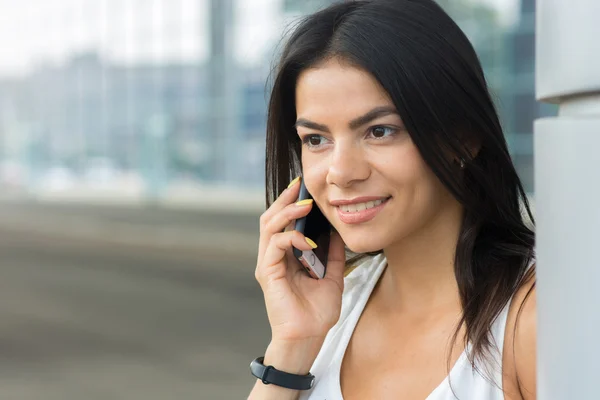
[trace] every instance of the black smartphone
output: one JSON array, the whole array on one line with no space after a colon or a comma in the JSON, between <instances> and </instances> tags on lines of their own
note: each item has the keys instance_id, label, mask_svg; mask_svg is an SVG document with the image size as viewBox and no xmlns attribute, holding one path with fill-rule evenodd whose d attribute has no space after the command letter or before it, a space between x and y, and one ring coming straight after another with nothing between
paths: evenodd
<instances>
[{"instance_id":1,"label":"black smartphone","mask_svg":"<svg viewBox=\"0 0 600 400\"><path fill-rule=\"evenodd\" d=\"M296 220L294 228L316 243L318 247L316 249L303 251L294 247L293 250L294 255L300 262L310 276L316 279L322 279L326 273L331 229L331 225L319 209L316 203L313 202L311 210L307 216ZM298 201L312 198L302 179L301 183Z\"/></svg>"}]
</instances>

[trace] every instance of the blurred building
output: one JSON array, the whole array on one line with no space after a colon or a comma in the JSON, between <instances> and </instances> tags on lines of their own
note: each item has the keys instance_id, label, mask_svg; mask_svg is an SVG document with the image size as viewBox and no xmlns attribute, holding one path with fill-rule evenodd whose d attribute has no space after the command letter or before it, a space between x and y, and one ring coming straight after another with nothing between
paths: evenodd
<instances>
[{"instance_id":1,"label":"blurred building","mask_svg":"<svg viewBox=\"0 0 600 400\"><path fill-rule=\"evenodd\" d=\"M535 18L536 0L521 0L518 25L512 30L507 33L507 43L509 57L508 61L510 81L505 87L506 108L503 117L507 136L514 160L527 191L533 194L533 121L537 118L556 115L558 109L556 105L545 103L537 102L535 98Z\"/></svg>"},{"instance_id":2,"label":"blurred building","mask_svg":"<svg viewBox=\"0 0 600 400\"><path fill-rule=\"evenodd\" d=\"M340 0L283 0L283 12L287 15L303 15L308 14L322 8L326 7L331 4L338 2Z\"/></svg>"},{"instance_id":3,"label":"blurred building","mask_svg":"<svg viewBox=\"0 0 600 400\"><path fill-rule=\"evenodd\" d=\"M331 4L337 0L275 0L276 16L265 28L271 38L261 45L274 51L261 52L259 61L251 65L235 58L232 33L238 23L234 7L239 0L212 0L207 17L189 18L184 14L170 11L169 16L159 19L143 10L130 10L133 34L117 28L109 33L115 43L125 43L125 49L148 52L147 61L117 62L104 55L99 49L73 53L64 65L40 65L25 77L0 79L0 161L9 160L27 166L32 182L44 170L60 165L79 175L99 158L119 169L136 172L146 183L150 194L157 195L171 183L177 181L205 182L258 187L264 182L264 147L268 93L267 81L281 44L281 33L288 24L300 16ZM535 0L521 0L517 22L506 22L488 2L469 0L438 0L466 33L479 55L501 117L511 152L528 191L533 192L532 153L532 131L534 118L557 113L554 106L536 103L534 95ZM209 38L197 36L196 41L209 41L208 58L172 56L157 61L152 58L160 53L169 53L168 47L188 43L203 31ZM182 37L178 23L183 17L192 28L190 37ZM150 28L158 22L165 37L181 37L175 42L160 38ZM149 41L157 40L156 49L147 46Z\"/></svg>"},{"instance_id":4,"label":"blurred building","mask_svg":"<svg viewBox=\"0 0 600 400\"><path fill-rule=\"evenodd\" d=\"M516 23L507 23L500 20L497 10L486 3L460 0L437 0L458 23L474 45L484 69L488 83L498 110L512 157L526 190L530 193L534 191L533 176L533 121L540 117L557 115L557 107L550 104L537 102L535 98L535 76L534 72L535 50L535 0L520 0Z\"/></svg>"},{"instance_id":5,"label":"blurred building","mask_svg":"<svg viewBox=\"0 0 600 400\"><path fill-rule=\"evenodd\" d=\"M110 159L119 167L125 169L143 168L162 151L178 171L201 174L203 157L198 148L209 99L207 95L205 67L194 65L155 65L115 66L102 61L95 52L74 56L66 66L61 68L48 67L37 70L23 79L0 82L5 114L8 107L11 115L2 119L2 130L7 142L18 142L6 156L27 159L32 156L39 163L47 166L62 165L79 172L87 159L101 157ZM152 142L168 136L161 149L154 149Z\"/></svg>"}]
</instances>

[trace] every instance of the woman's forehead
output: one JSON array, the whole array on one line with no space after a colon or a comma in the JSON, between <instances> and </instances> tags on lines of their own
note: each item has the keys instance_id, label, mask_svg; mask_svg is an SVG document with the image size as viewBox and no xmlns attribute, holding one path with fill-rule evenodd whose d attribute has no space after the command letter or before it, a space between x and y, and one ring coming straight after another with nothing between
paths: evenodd
<instances>
[{"instance_id":1,"label":"woman's forehead","mask_svg":"<svg viewBox=\"0 0 600 400\"><path fill-rule=\"evenodd\" d=\"M333 113L340 114L361 115L378 106L394 106L388 94L370 74L360 69L332 64L306 70L299 76L296 88L296 108L298 116L319 115Z\"/></svg>"}]
</instances>

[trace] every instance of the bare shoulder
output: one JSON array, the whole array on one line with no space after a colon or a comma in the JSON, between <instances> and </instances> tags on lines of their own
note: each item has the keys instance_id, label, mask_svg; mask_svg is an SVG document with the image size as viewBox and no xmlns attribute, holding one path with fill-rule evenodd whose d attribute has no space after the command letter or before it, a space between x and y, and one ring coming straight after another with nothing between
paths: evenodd
<instances>
[{"instance_id":1,"label":"bare shoulder","mask_svg":"<svg viewBox=\"0 0 600 400\"><path fill-rule=\"evenodd\" d=\"M505 333L503 357L503 385L506 400L536 400L536 329L537 314L535 281L536 283L536 275L534 271L517 291L514 296L509 311ZM535 264L532 269L535 271Z\"/></svg>"}]
</instances>

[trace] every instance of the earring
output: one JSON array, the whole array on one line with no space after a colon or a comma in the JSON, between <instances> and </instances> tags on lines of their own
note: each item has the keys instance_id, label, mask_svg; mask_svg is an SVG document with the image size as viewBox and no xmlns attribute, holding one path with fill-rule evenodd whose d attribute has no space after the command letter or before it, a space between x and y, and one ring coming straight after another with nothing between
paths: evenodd
<instances>
[{"instance_id":1,"label":"earring","mask_svg":"<svg viewBox=\"0 0 600 400\"><path fill-rule=\"evenodd\" d=\"M461 158L460 161L460 168L463 169L465 168L465 162L464 158Z\"/></svg>"}]
</instances>

